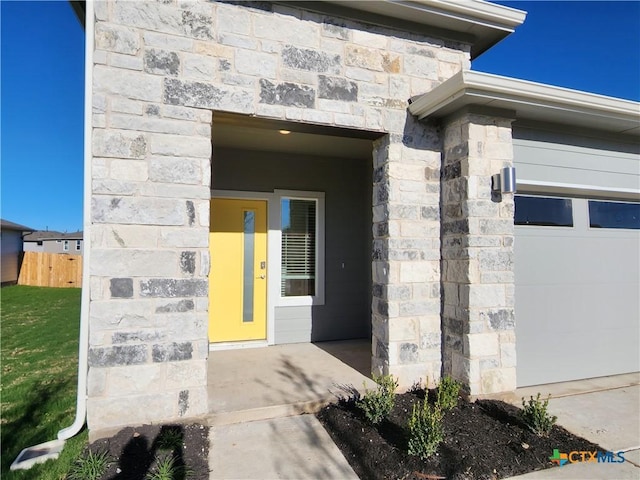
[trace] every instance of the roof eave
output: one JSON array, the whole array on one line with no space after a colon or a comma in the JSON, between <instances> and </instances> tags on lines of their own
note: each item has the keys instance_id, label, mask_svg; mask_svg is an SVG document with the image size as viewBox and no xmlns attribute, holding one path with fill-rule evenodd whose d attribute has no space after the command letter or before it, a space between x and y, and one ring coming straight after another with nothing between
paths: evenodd
<instances>
[{"instance_id":1,"label":"roof eave","mask_svg":"<svg viewBox=\"0 0 640 480\"><path fill-rule=\"evenodd\" d=\"M505 109L514 111L518 120L527 120L544 121L600 130L613 133L640 136L640 103L596 94L485 73L463 70L437 87L432 91L415 99L409 106L409 111L420 119L431 117L438 118L450 115L464 107L475 106Z\"/></svg>"},{"instance_id":2,"label":"roof eave","mask_svg":"<svg viewBox=\"0 0 640 480\"><path fill-rule=\"evenodd\" d=\"M526 16L526 12L480 0L470 0L463 2L456 0L383 0L374 1L364 0L355 2L351 0L329 0L325 3L340 5L351 9L392 18L409 21L427 26L458 33L463 36L471 38L471 57L475 58L507 36L523 23Z\"/></svg>"}]
</instances>

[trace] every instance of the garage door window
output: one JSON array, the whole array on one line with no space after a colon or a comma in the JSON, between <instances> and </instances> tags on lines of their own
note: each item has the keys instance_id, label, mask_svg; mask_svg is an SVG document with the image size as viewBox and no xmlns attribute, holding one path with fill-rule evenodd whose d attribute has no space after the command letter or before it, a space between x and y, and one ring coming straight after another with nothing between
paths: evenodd
<instances>
[{"instance_id":1,"label":"garage door window","mask_svg":"<svg viewBox=\"0 0 640 480\"><path fill-rule=\"evenodd\" d=\"M549 226L568 227L573 227L572 199L516 195L515 200L515 225Z\"/></svg>"},{"instance_id":2,"label":"garage door window","mask_svg":"<svg viewBox=\"0 0 640 480\"><path fill-rule=\"evenodd\" d=\"M634 229L640 229L640 203L611 202L590 200L589 207L590 227L595 228Z\"/></svg>"}]
</instances>

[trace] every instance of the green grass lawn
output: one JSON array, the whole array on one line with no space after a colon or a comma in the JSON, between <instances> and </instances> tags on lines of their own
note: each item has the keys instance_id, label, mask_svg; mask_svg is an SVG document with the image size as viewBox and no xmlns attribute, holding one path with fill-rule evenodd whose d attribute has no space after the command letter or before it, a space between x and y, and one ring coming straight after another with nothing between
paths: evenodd
<instances>
[{"instance_id":1,"label":"green grass lawn","mask_svg":"<svg viewBox=\"0 0 640 480\"><path fill-rule=\"evenodd\" d=\"M73 422L75 411L80 303L81 289L70 289L11 286L0 289L1 339L1 466L0 475L3 479L64 479L70 466L80 453L87 441L86 430L81 434L67 441L63 452L58 460L38 465L27 471L9 472L10 465L23 448L56 439L59 430L68 426Z\"/></svg>"}]
</instances>

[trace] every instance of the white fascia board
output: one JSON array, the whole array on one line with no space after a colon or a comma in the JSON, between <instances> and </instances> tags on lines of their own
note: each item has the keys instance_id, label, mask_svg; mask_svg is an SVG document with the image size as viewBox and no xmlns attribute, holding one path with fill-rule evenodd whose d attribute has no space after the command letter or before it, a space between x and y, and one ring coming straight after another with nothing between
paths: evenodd
<instances>
[{"instance_id":1,"label":"white fascia board","mask_svg":"<svg viewBox=\"0 0 640 480\"><path fill-rule=\"evenodd\" d=\"M626 123L631 131L640 124L640 103L622 99L595 94L492 74L463 70L441 84L432 91L415 99L408 108L411 113L421 119L431 116L438 117L446 116L463 107L473 105L491 106L515 111L517 118L528 118L534 115L538 119L547 117L547 121L557 121L557 115L560 111L566 116L575 117L576 123L585 122L585 116L601 120L614 120Z\"/></svg>"},{"instance_id":2,"label":"white fascia board","mask_svg":"<svg viewBox=\"0 0 640 480\"><path fill-rule=\"evenodd\" d=\"M447 31L465 35L471 45L472 57L476 57L511 33L524 22L527 12L479 0L325 0L324 3L337 5L358 11L411 22L438 29L442 32Z\"/></svg>"},{"instance_id":3,"label":"white fascia board","mask_svg":"<svg viewBox=\"0 0 640 480\"><path fill-rule=\"evenodd\" d=\"M441 14L478 24L492 27L512 32L525 21L526 12L512 8L492 3L482 0L416 0L412 1L389 0L394 3L405 4L419 4L430 8L435 11L437 9Z\"/></svg>"},{"instance_id":4,"label":"white fascia board","mask_svg":"<svg viewBox=\"0 0 640 480\"><path fill-rule=\"evenodd\" d=\"M504 31L512 32L523 23L526 16L526 12L480 0L387 0L377 1L329 0L329 3L342 4L356 10L366 11L398 18L410 18L414 21L420 22L424 19L434 26L445 28L451 28L451 22L456 22L458 31L470 31L473 25L481 25ZM434 21L433 16L440 19L440 22Z\"/></svg>"}]
</instances>

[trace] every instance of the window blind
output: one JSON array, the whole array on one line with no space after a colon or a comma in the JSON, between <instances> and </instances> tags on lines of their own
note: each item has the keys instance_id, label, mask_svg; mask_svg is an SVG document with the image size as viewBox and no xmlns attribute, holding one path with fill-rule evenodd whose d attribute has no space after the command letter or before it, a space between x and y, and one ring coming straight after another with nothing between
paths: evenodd
<instances>
[{"instance_id":1,"label":"window blind","mask_svg":"<svg viewBox=\"0 0 640 480\"><path fill-rule=\"evenodd\" d=\"M303 296L315 294L316 261L316 200L283 199L282 206L283 227L282 232L282 263L281 296Z\"/></svg>"}]
</instances>

